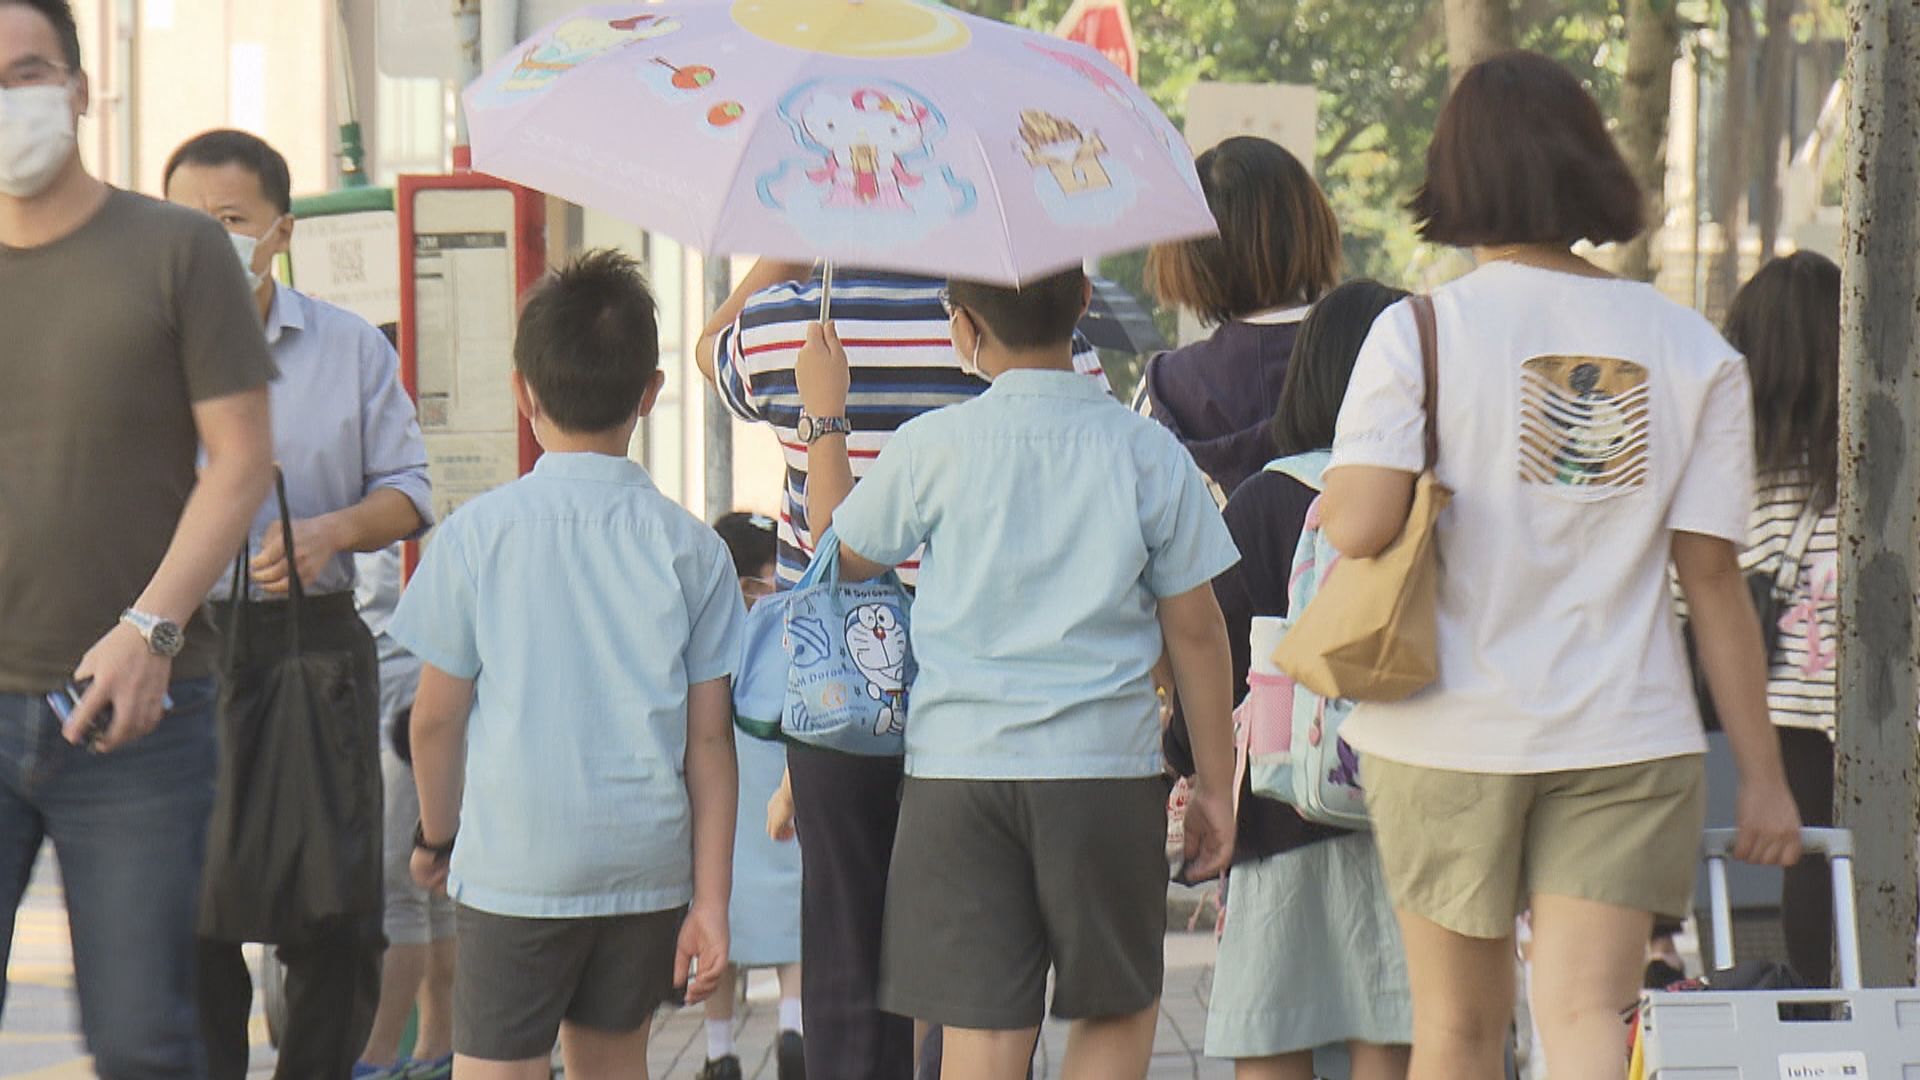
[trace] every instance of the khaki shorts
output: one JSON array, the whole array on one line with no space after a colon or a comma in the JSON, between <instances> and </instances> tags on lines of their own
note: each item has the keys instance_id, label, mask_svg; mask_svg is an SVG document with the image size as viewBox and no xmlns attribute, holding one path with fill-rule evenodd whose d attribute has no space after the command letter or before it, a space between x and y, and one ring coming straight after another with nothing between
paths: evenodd
<instances>
[{"instance_id":1,"label":"khaki shorts","mask_svg":"<svg viewBox=\"0 0 1920 1080\"><path fill-rule=\"evenodd\" d=\"M1411 766L1367 755L1363 761L1368 807L1395 907L1467 936L1496 940L1512 934L1516 917L1536 894L1568 896L1669 916L1684 916L1691 904L1706 804L1703 757L1691 755L1620 766L1536 774L1484 774Z\"/></svg>"}]
</instances>

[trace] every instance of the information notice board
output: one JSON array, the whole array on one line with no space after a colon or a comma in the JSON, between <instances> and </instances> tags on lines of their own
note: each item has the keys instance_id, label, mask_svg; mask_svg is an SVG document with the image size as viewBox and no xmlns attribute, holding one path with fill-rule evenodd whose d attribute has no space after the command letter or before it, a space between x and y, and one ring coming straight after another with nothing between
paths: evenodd
<instances>
[{"instance_id":1,"label":"information notice board","mask_svg":"<svg viewBox=\"0 0 1920 1080\"><path fill-rule=\"evenodd\" d=\"M538 447L515 407L510 384L512 340L520 293L537 281L544 268L544 200L535 193L480 175L401 177L398 200L402 251L400 340L403 378L416 400L432 478L434 516L440 521L467 501L523 474L538 456Z\"/></svg>"}]
</instances>

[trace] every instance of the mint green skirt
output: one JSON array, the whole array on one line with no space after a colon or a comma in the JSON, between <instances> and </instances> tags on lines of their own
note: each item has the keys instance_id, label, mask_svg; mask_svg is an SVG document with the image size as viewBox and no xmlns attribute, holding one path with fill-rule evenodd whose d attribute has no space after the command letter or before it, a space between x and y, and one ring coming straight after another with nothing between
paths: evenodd
<instances>
[{"instance_id":1,"label":"mint green skirt","mask_svg":"<svg viewBox=\"0 0 1920 1080\"><path fill-rule=\"evenodd\" d=\"M1205 1054L1218 1058L1256 1058L1326 1047L1338 1049L1320 1055L1322 1077L1345 1077L1345 1043L1352 1041L1383 1045L1411 1043L1411 1002L1402 944L1372 835L1357 833L1315 843L1259 861L1234 867L1228 882L1225 922L1214 974L1205 1041Z\"/></svg>"}]
</instances>

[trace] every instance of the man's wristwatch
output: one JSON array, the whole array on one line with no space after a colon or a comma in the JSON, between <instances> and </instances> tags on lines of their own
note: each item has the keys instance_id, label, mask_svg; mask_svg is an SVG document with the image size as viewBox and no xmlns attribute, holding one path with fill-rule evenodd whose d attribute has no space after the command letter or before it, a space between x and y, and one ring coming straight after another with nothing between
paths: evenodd
<instances>
[{"instance_id":1,"label":"man's wristwatch","mask_svg":"<svg viewBox=\"0 0 1920 1080\"><path fill-rule=\"evenodd\" d=\"M413 836L413 847L418 850L423 850L440 859L449 858L454 849L456 839L451 837L442 844L435 844L428 841L425 836L423 823L417 820Z\"/></svg>"},{"instance_id":2,"label":"man's wristwatch","mask_svg":"<svg viewBox=\"0 0 1920 1080\"><path fill-rule=\"evenodd\" d=\"M809 445L821 438L832 434L851 435L851 426L846 416L832 417L816 417L803 412L800 417L796 426L797 437L804 444Z\"/></svg>"},{"instance_id":3,"label":"man's wristwatch","mask_svg":"<svg viewBox=\"0 0 1920 1080\"><path fill-rule=\"evenodd\" d=\"M134 628L143 638L154 655L170 659L178 656L185 646L185 636L179 624L159 616L129 608L120 615L120 621Z\"/></svg>"}]
</instances>

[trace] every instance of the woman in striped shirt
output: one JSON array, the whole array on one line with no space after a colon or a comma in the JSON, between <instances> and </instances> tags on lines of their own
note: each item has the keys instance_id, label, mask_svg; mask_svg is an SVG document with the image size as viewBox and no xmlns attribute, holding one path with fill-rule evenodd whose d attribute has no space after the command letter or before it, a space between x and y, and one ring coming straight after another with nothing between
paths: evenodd
<instances>
[{"instance_id":1,"label":"woman in striped shirt","mask_svg":"<svg viewBox=\"0 0 1920 1080\"><path fill-rule=\"evenodd\" d=\"M1833 262L1812 252L1770 260L1738 293L1731 304L1726 331L1727 339L1747 357L1754 401L1757 497L1741 569L1776 576L1787 558L1798 562L1791 593L1781 597L1777 642L1769 661L1768 700L1791 786L1803 820L1809 827L1833 824L1837 575L1838 360L1840 271ZM1809 857L1787 870L1782 899L1782 919L1791 966L1814 985L1831 985L1832 903L1825 859ZM1812 530L1796 543L1804 519Z\"/></svg>"}]
</instances>

